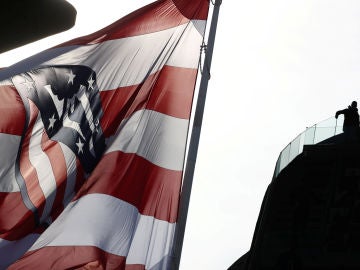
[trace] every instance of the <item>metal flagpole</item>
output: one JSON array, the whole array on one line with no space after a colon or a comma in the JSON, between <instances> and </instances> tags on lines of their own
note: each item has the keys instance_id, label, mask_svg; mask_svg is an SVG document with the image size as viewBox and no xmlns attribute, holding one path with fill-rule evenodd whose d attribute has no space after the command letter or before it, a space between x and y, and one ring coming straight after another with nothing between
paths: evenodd
<instances>
[{"instance_id":1,"label":"metal flagpole","mask_svg":"<svg viewBox=\"0 0 360 270\"><path fill-rule=\"evenodd\" d=\"M211 23L209 33L208 41L207 43L202 75L199 88L198 97L193 123L191 136L185 170L180 200L178 222L177 222L174 240L173 256L170 269L175 270L179 269L181 254L183 243L187 217L190 198L194 172L199 143L202 122L208 84L209 79L210 81L210 73L211 63L215 39L217 23L219 14L220 6L222 4L222 0L215 0Z\"/></svg>"}]
</instances>

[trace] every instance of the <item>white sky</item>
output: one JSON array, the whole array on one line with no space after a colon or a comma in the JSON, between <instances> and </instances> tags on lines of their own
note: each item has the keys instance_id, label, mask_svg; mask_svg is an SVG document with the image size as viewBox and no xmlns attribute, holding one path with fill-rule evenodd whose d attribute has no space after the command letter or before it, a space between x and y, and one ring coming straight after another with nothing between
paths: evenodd
<instances>
[{"instance_id":1,"label":"white sky","mask_svg":"<svg viewBox=\"0 0 360 270\"><path fill-rule=\"evenodd\" d=\"M224 0L221 7L205 112L187 225L180 270L202 269L211 270L226 269L249 249L263 196L273 174L276 161L281 150L305 128L334 115L335 111L350 104L352 100L359 100L360 78L360 0L303 0L299 1L277 0L257 0L245 1ZM120 1L116 0L70 0L78 12L76 25L72 30L0 55L0 67L4 67L45 49L75 37L91 33L113 22L131 11L151 2L143 0Z\"/></svg>"}]
</instances>

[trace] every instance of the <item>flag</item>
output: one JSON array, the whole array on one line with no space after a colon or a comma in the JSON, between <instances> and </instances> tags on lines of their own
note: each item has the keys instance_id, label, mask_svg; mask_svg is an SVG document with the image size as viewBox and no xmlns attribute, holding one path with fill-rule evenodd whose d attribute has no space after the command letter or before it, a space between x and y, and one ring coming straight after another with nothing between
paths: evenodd
<instances>
[{"instance_id":1,"label":"flag","mask_svg":"<svg viewBox=\"0 0 360 270\"><path fill-rule=\"evenodd\" d=\"M0 71L0 269L129 269L167 269L171 252L176 225L187 134L199 58L208 12L209 0L160 0L146 6L126 16L109 26L93 34L70 41L45 51Z\"/></svg>"}]
</instances>

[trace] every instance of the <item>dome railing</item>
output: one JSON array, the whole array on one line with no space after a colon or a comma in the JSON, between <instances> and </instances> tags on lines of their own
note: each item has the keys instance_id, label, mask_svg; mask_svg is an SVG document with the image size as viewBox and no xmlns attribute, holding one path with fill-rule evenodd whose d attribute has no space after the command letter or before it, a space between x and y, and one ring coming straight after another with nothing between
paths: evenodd
<instances>
[{"instance_id":1,"label":"dome railing","mask_svg":"<svg viewBox=\"0 0 360 270\"><path fill-rule=\"evenodd\" d=\"M343 116L341 115L336 119L335 117L331 117L320 122L312 126L307 128L301 133L293 140L280 152L276 165L273 178L274 180L284 168L295 158L303 152L304 145L313 145L325 140L338 134L342 133Z\"/></svg>"}]
</instances>

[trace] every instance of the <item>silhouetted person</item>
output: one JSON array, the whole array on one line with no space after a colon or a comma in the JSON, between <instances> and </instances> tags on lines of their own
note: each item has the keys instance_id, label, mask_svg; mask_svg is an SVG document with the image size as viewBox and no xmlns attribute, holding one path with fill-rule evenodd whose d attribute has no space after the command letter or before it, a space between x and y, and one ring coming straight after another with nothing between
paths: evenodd
<instances>
[{"instance_id":1,"label":"silhouetted person","mask_svg":"<svg viewBox=\"0 0 360 270\"><path fill-rule=\"evenodd\" d=\"M359 115L357 107L357 102L353 101L349 107L347 108L336 112L335 116L336 120L340 114L343 114L344 116L343 130L346 135L350 138L352 139L356 139L358 134L359 124Z\"/></svg>"}]
</instances>

